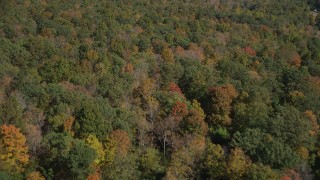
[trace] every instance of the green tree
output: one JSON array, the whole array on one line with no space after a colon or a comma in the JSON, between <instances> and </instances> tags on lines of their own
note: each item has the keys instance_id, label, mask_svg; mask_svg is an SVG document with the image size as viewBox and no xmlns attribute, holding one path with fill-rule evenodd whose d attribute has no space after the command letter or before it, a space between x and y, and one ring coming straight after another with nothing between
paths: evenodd
<instances>
[{"instance_id":1,"label":"green tree","mask_svg":"<svg viewBox=\"0 0 320 180\"><path fill-rule=\"evenodd\" d=\"M5 102L5 103L0 106L0 124L13 124L20 128L24 128L24 124L25 125L22 120L23 111L23 107L22 106L18 100L17 97L13 96L10 96Z\"/></svg>"},{"instance_id":2,"label":"green tree","mask_svg":"<svg viewBox=\"0 0 320 180\"><path fill-rule=\"evenodd\" d=\"M291 149L289 145L277 139L271 135L266 133L262 132L258 129L248 129L241 133L237 131L233 137L231 144L236 147L241 147L252 159L252 160L260 162L266 165L272 166L273 168L292 167L299 163L300 161L299 157L295 151Z\"/></svg>"},{"instance_id":3,"label":"green tree","mask_svg":"<svg viewBox=\"0 0 320 180\"><path fill-rule=\"evenodd\" d=\"M39 68L39 74L43 79L44 80L49 83L56 83L65 80L69 80L70 77L72 72L71 63L67 60L63 58L59 57L55 57L55 58L49 60L43 64L44 65Z\"/></svg>"},{"instance_id":4,"label":"green tree","mask_svg":"<svg viewBox=\"0 0 320 180\"><path fill-rule=\"evenodd\" d=\"M272 169L268 166L266 166L260 163L256 164L251 164L251 165L248 170L244 177L244 178L254 180L265 180L280 179L280 174L274 170Z\"/></svg>"},{"instance_id":5,"label":"green tree","mask_svg":"<svg viewBox=\"0 0 320 180\"><path fill-rule=\"evenodd\" d=\"M164 173L164 166L163 166L160 152L158 150L154 148L147 148L143 154L140 159L140 166L141 170L140 170L143 176L144 177L148 178L152 177L155 178Z\"/></svg>"},{"instance_id":6,"label":"green tree","mask_svg":"<svg viewBox=\"0 0 320 180\"><path fill-rule=\"evenodd\" d=\"M138 169L138 163L136 154L134 154L130 153L125 156L119 156L116 158L114 160L111 164L107 164L103 166L102 167L102 178L105 179L113 179L117 180L128 179L138 179L140 176L140 172Z\"/></svg>"},{"instance_id":7,"label":"green tree","mask_svg":"<svg viewBox=\"0 0 320 180\"><path fill-rule=\"evenodd\" d=\"M292 106L284 106L279 108L279 110L275 113L274 117L271 118L267 128L269 133L273 135L275 137L282 140L282 141L287 143L290 147L295 148L300 147L298 146L312 147L315 142L315 139L308 133L312 130L312 125L310 121L300 112L295 108Z\"/></svg>"},{"instance_id":8,"label":"green tree","mask_svg":"<svg viewBox=\"0 0 320 180\"><path fill-rule=\"evenodd\" d=\"M106 116L109 112L105 112L109 110L104 109L109 107L102 107L102 105L94 102L90 101L83 104L83 105L76 114L76 120L75 125L76 135L81 136L79 137L84 137L90 134L96 135L99 139L101 139L106 136L106 134L110 131L111 127L110 126L111 122L109 121L108 123L108 120Z\"/></svg>"},{"instance_id":9,"label":"green tree","mask_svg":"<svg viewBox=\"0 0 320 180\"><path fill-rule=\"evenodd\" d=\"M96 151L86 144L84 140L77 139L73 139L71 136L66 133L50 133L45 136L43 142L45 148L46 146L46 151L42 155L43 162L42 160L41 164L49 170L51 169L53 172L53 178L62 178L71 179L69 178L85 179L88 175L92 173L92 167L94 160L98 157Z\"/></svg>"},{"instance_id":10,"label":"green tree","mask_svg":"<svg viewBox=\"0 0 320 180\"><path fill-rule=\"evenodd\" d=\"M206 149L204 163L204 172L207 172L209 177L215 179L225 177L226 168L227 168L226 156L224 151L220 145L212 144L213 143L208 143Z\"/></svg>"},{"instance_id":11,"label":"green tree","mask_svg":"<svg viewBox=\"0 0 320 180\"><path fill-rule=\"evenodd\" d=\"M188 99L196 99L198 100L204 97L208 87L210 87L217 79L217 72L206 67L201 65L202 64L198 61L193 59L181 59L180 61L183 67L184 67L184 71L182 76L179 80L179 86L182 90L185 95Z\"/></svg>"}]
</instances>

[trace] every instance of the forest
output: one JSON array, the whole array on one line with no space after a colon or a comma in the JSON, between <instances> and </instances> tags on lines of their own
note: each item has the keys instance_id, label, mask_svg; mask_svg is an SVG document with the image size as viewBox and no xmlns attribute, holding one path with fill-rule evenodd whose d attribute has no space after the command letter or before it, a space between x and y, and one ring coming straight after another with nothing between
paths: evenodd
<instances>
[{"instance_id":1,"label":"forest","mask_svg":"<svg viewBox=\"0 0 320 180\"><path fill-rule=\"evenodd\" d=\"M0 180L7 180L108 180L165 179L169 180L200 179L225 180L305 180L320 179L320 1L314 0L104 0L0 0Z\"/></svg>"}]
</instances>

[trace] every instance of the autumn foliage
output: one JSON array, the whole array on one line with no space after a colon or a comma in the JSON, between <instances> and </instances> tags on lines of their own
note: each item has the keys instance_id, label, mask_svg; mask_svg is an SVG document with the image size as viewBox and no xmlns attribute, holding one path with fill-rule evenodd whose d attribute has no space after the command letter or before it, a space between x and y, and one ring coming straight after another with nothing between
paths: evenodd
<instances>
[{"instance_id":1,"label":"autumn foliage","mask_svg":"<svg viewBox=\"0 0 320 180\"><path fill-rule=\"evenodd\" d=\"M175 120L179 120L182 117L186 116L188 112L187 105L185 103L178 101L176 101L171 111L171 115L175 117L177 119Z\"/></svg>"},{"instance_id":2,"label":"autumn foliage","mask_svg":"<svg viewBox=\"0 0 320 180\"><path fill-rule=\"evenodd\" d=\"M320 0L162 0L158 1L142 0L60 0L56 1L42 0L1 0L0 5L0 180L15 179L37 180L76 179L85 180L114 179L118 180L155 179L271 180L286 179L320 179L320 25Z\"/></svg>"},{"instance_id":3,"label":"autumn foliage","mask_svg":"<svg viewBox=\"0 0 320 180\"><path fill-rule=\"evenodd\" d=\"M165 62L172 63L173 63L175 59L174 60L174 55L171 49L167 47L164 47L162 52L161 54L163 58L165 61Z\"/></svg>"},{"instance_id":4,"label":"autumn foliage","mask_svg":"<svg viewBox=\"0 0 320 180\"><path fill-rule=\"evenodd\" d=\"M101 178L100 179L101 176L99 167L95 167L94 170L94 172L87 177L86 180L100 180Z\"/></svg>"},{"instance_id":5,"label":"autumn foliage","mask_svg":"<svg viewBox=\"0 0 320 180\"><path fill-rule=\"evenodd\" d=\"M127 132L122 130L114 130L116 131L112 131L108 138L108 144L109 148L115 149L114 150L117 155L124 156L127 154L131 145L131 142Z\"/></svg>"},{"instance_id":6,"label":"autumn foliage","mask_svg":"<svg viewBox=\"0 0 320 180\"><path fill-rule=\"evenodd\" d=\"M169 85L169 91L172 92L179 94L183 95L181 94L183 94L181 90L178 85L173 82L170 82Z\"/></svg>"},{"instance_id":7,"label":"autumn foliage","mask_svg":"<svg viewBox=\"0 0 320 180\"><path fill-rule=\"evenodd\" d=\"M1 144L0 145L0 157L2 162L4 166L12 171L15 171L22 172L29 161L28 148L26 144L26 140L25 136L21 133L19 128L17 128L13 125L2 125L0 128L1 129L0 140Z\"/></svg>"},{"instance_id":8,"label":"autumn foliage","mask_svg":"<svg viewBox=\"0 0 320 180\"><path fill-rule=\"evenodd\" d=\"M29 173L26 178L26 180L45 180L45 179L41 174L41 173L37 171L32 171L34 172Z\"/></svg>"},{"instance_id":9,"label":"autumn foliage","mask_svg":"<svg viewBox=\"0 0 320 180\"><path fill-rule=\"evenodd\" d=\"M252 48L248 46L244 48L243 47L244 52L249 55L252 56L256 56L256 51Z\"/></svg>"},{"instance_id":10,"label":"autumn foliage","mask_svg":"<svg viewBox=\"0 0 320 180\"><path fill-rule=\"evenodd\" d=\"M319 133L319 128L320 128L318 123L317 122L317 117L313 111L309 110L308 110L304 112L305 115L308 119L312 127L310 131L309 132L310 135L313 136L317 136Z\"/></svg>"},{"instance_id":11,"label":"autumn foliage","mask_svg":"<svg viewBox=\"0 0 320 180\"><path fill-rule=\"evenodd\" d=\"M201 62L204 62L205 58L203 49L198 46L197 44L191 43L188 49L186 50L179 46L175 49L175 53L177 57L190 58L198 60Z\"/></svg>"},{"instance_id":12,"label":"autumn foliage","mask_svg":"<svg viewBox=\"0 0 320 180\"><path fill-rule=\"evenodd\" d=\"M65 120L63 125L64 129L64 131L65 131L69 133L72 135L75 133L72 131L72 127L74 123L75 119L75 118L71 116Z\"/></svg>"},{"instance_id":13,"label":"autumn foliage","mask_svg":"<svg viewBox=\"0 0 320 180\"><path fill-rule=\"evenodd\" d=\"M231 150L231 154L230 155L227 163L228 165L227 172L231 180L232 179L240 179L246 172L250 166L251 162L251 161L244 153L242 149L238 148Z\"/></svg>"},{"instance_id":14,"label":"autumn foliage","mask_svg":"<svg viewBox=\"0 0 320 180\"><path fill-rule=\"evenodd\" d=\"M298 53L296 53L292 56L292 60L289 61L291 65L298 67L302 66L301 65L301 60L302 62L301 58Z\"/></svg>"},{"instance_id":15,"label":"autumn foliage","mask_svg":"<svg viewBox=\"0 0 320 180\"><path fill-rule=\"evenodd\" d=\"M231 112L231 104L234 98L238 96L237 90L235 88L232 84L226 84L226 85L215 87L210 88L209 91L211 99L211 101L209 102L213 103L208 106L212 108L208 110L213 113L212 114L211 119L212 123L219 123L227 125L231 125L231 119L229 116Z\"/></svg>"}]
</instances>

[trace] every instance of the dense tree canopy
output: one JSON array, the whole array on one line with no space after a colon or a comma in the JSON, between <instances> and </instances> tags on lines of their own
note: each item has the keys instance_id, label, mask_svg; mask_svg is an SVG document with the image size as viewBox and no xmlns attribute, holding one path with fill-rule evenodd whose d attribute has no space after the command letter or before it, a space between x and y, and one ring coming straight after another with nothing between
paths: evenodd
<instances>
[{"instance_id":1,"label":"dense tree canopy","mask_svg":"<svg viewBox=\"0 0 320 180\"><path fill-rule=\"evenodd\" d=\"M121 1L75 0L64 1L32 0L0 0L0 179L203 179L297 179L320 178L320 145L319 141L320 91L320 2L316 0L248 0L244 1L230 0L162 0L158 1L140 0Z\"/></svg>"}]
</instances>

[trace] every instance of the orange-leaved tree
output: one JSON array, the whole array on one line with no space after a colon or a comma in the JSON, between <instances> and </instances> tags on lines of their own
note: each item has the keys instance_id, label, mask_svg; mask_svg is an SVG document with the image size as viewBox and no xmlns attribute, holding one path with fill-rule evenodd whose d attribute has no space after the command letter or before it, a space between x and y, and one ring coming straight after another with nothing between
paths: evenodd
<instances>
[{"instance_id":1,"label":"orange-leaved tree","mask_svg":"<svg viewBox=\"0 0 320 180\"><path fill-rule=\"evenodd\" d=\"M105 155L106 155L105 159L107 163L112 163L113 160L117 157L125 157L128 153L129 150L131 146L131 142L129 136L127 132L119 129L111 132L107 138L107 141L105 145Z\"/></svg>"},{"instance_id":2,"label":"orange-leaved tree","mask_svg":"<svg viewBox=\"0 0 320 180\"><path fill-rule=\"evenodd\" d=\"M34 172L29 173L26 178L26 180L45 180L45 178L41 175L42 174L37 171L32 171Z\"/></svg>"},{"instance_id":3,"label":"orange-leaved tree","mask_svg":"<svg viewBox=\"0 0 320 180\"><path fill-rule=\"evenodd\" d=\"M1 126L0 127L0 157L1 161L0 165L3 166L4 170L12 172L21 172L24 170L24 166L29 162L28 148L26 144L26 137L21 133L19 128L18 128L13 125L3 125Z\"/></svg>"}]
</instances>

